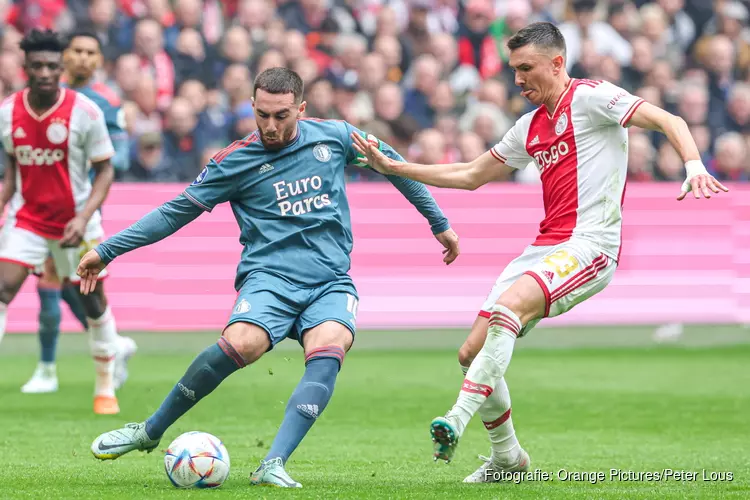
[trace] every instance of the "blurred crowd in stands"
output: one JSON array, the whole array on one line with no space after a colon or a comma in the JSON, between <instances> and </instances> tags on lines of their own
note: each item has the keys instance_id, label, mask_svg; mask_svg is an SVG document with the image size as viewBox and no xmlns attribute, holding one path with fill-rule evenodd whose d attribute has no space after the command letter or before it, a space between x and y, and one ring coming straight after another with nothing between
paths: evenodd
<instances>
[{"instance_id":1,"label":"blurred crowd in stands","mask_svg":"<svg viewBox=\"0 0 750 500\"><path fill-rule=\"evenodd\" d=\"M121 99L131 140L130 170L118 174L118 181L192 181L208 158L230 141L244 137L256 129L251 101L253 77L268 66L288 66L302 75L306 83L307 116L344 119L390 143L409 160L427 163L467 161L481 154L499 140L519 116L531 109L514 85L504 41L529 22L548 21L558 24L566 39L568 70L573 77L608 80L686 119L708 167L720 180L745 181L750 175L750 38L748 1L729 0L181 0L0 0L0 93L7 95L25 86L19 38L30 27L50 27L65 33L84 26L94 30L102 40L106 62L96 78L110 87ZM680 158L661 135L631 128L629 174L632 181L682 180L685 172ZM527 167L508 181L538 183L536 169ZM363 169L351 169L351 180L372 180L380 177Z\"/></svg>"}]
</instances>

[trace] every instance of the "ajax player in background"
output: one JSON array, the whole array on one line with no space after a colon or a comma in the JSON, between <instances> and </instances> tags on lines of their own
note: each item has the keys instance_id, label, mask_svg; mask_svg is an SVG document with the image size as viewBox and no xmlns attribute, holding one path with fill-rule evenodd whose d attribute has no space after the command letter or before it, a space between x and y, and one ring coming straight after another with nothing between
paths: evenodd
<instances>
[{"instance_id":1,"label":"ajax player in background","mask_svg":"<svg viewBox=\"0 0 750 500\"><path fill-rule=\"evenodd\" d=\"M76 266L81 256L103 237L99 208L106 197L114 175L110 159L115 156L102 111L85 96L60 86L64 44L55 32L33 30L22 40L21 47L25 54L24 68L28 78L28 87L10 96L0 104L0 134L4 150L9 156L0 203L3 208L10 202L7 218L0 236L0 337L5 333L7 308L31 271L40 268L51 253L58 276L77 281ZM81 299L88 322L96 371L94 413L110 414L119 412L113 381L114 360L117 337L116 325L101 284ZM91 168L96 174L92 185L89 173Z\"/></svg>"},{"instance_id":2,"label":"ajax player in background","mask_svg":"<svg viewBox=\"0 0 750 500\"><path fill-rule=\"evenodd\" d=\"M501 477L490 473L528 471L531 460L516 438L511 417L511 403L505 377L516 339L531 330L542 318L558 316L603 290L611 281L620 255L622 214L627 168L628 125L663 132L685 162L687 177L677 200L682 200L691 190L696 199L728 190L707 173L685 122L608 82L571 79L565 71L565 41L559 30L550 23L534 23L520 30L507 43L516 84L522 88L522 96L539 108L521 117L500 143L470 163L438 165L415 165L388 158L354 134L355 148L367 157L367 162L380 173L396 174L434 186L472 190L534 162L541 173L545 213L538 238L504 269L484 304L464 345L460 348L459 359L465 378L455 405L442 417L435 418L430 426L435 446L434 458L450 461L469 420L478 412L490 436L492 454L478 470L463 481L468 482L489 482Z\"/></svg>"},{"instance_id":3,"label":"ajax player in background","mask_svg":"<svg viewBox=\"0 0 750 500\"><path fill-rule=\"evenodd\" d=\"M66 85L93 101L103 112L109 135L115 150L111 163L117 172L129 169L129 144L124 121L124 115L118 96L104 84L93 81L94 74L103 62L100 41L94 32L78 31L71 36L63 55L64 72L62 78ZM89 330L86 315L79 297L78 285L67 280L61 281L56 272L51 255L46 261L37 286L40 303L39 323L40 361L32 377L20 390L25 393L40 393L55 392L59 387L56 372L56 350L60 329L61 318L60 299L64 299L84 329ZM130 338L117 335L114 374L115 389L120 389L127 377L127 362L136 350L135 342ZM96 171L92 170L92 179Z\"/></svg>"},{"instance_id":4,"label":"ajax player in background","mask_svg":"<svg viewBox=\"0 0 750 500\"><path fill-rule=\"evenodd\" d=\"M151 451L157 447L167 428L235 371L253 363L286 337L298 340L305 350L305 374L288 401L284 418L267 456L251 476L251 484L300 487L285 471L285 463L328 404L345 357L354 340L358 295L349 273L352 238L349 206L345 191L344 166L360 162L349 134L364 134L344 121L298 120L304 111L303 82L298 74L285 68L271 68L259 74L254 83L253 100L258 130L215 155L200 175L180 196L156 209L125 230L109 238L84 256L78 268L83 293L89 292L103 268L119 255L165 238L220 203L230 202L240 229L243 248L235 282L238 293L232 313L220 339L197 356L157 411L144 422L129 424L123 428L99 435L92 444L92 453L99 459L115 459L134 450ZM429 222L434 236L443 245L446 265L459 256L458 239L425 185L396 176L388 178ZM402 159L394 150L370 136L390 158Z\"/></svg>"}]
</instances>

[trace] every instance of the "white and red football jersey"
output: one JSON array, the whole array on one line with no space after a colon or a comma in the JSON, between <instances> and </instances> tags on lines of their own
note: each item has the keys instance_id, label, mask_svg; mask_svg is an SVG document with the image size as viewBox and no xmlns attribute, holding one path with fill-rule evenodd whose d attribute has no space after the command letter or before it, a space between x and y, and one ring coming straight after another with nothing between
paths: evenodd
<instances>
[{"instance_id":1,"label":"white and red football jersey","mask_svg":"<svg viewBox=\"0 0 750 500\"><path fill-rule=\"evenodd\" d=\"M14 157L17 166L16 193L10 203L8 217L14 217L16 226L47 238L58 239L62 237L65 225L83 209L91 193L91 183L89 173L91 164L111 158L114 154L114 148L109 137L103 113L99 107L83 95L70 89L61 88L57 102L43 115L37 115L28 104L28 88L15 93L0 103L0 138L7 154ZM97 212L88 223L93 226L100 223L100 216Z\"/></svg>"},{"instance_id":2,"label":"white and red football jersey","mask_svg":"<svg viewBox=\"0 0 750 500\"><path fill-rule=\"evenodd\" d=\"M496 158L512 168L525 168L532 160L541 174L545 217L540 226L540 233L533 245L555 245L574 237L594 242L611 258L618 259L621 246L622 208L627 173L628 141L627 125L634 112L645 101L606 81L571 79L551 114L544 105L524 115L491 151Z\"/></svg>"}]
</instances>

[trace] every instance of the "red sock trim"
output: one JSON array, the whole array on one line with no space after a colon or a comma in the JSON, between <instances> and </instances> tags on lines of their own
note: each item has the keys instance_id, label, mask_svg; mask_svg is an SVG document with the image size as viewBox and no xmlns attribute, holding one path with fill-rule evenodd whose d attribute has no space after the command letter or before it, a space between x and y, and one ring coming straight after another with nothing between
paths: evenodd
<instances>
[{"instance_id":1,"label":"red sock trim","mask_svg":"<svg viewBox=\"0 0 750 500\"><path fill-rule=\"evenodd\" d=\"M223 336L218 340L217 344L225 354L231 358L238 366L240 368L244 368L247 364L242 355L238 353L228 341Z\"/></svg>"},{"instance_id":2,"label":"red sock trim","mask_svg":"<svg viewBox=\"0 0 750 500\"><path fill-rule=\"evenodd\" d=\"M500 426L504 423L510 418L511 414L511 407L506 412L502 414L499 418L491 422L483 422L486 429L490 430Z\"/></svg>"},{"instance_id":3,"label":"red sock trim","mask_svg":"<svg viewBox=\"0 0 750 500\"><path fill-rule=\"evenodd\" d=\"M330 346L325 346L314 349L305 355L305 365L314 359L329 357L330 358L335 358L339 363L340 368L343 364L345 353L344 349L336 345L328 345Z\"/></svg>"},{"instance_id":4,"label":"red sock trim","mask_svg":"<svg viewBox=\"0 0 750 500\"><path fill-rule=\"evenodd\" d=\"M471 393L480 394L486 397L489 397L493 391L493 388L487 385L477 383L473 382L468 379L464 379L461 389L462 392L466 392Z\"/></svg>"}]
</instances>

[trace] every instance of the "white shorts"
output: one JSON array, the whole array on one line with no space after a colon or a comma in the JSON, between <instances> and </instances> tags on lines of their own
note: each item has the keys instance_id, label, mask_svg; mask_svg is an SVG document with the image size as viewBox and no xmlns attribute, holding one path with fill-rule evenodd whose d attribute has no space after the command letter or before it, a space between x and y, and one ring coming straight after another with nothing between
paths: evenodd
<instances>
[{"instance_id":1,"label":"white shorts","mask_svg":"<svg viewBox=\"0 0 750 500\"><path fill-rule=\"evenodd\" d=\"M81 282L76 272L80 260L84 254L95 247L105 235L101 224L89 224L81 244L76 248L61 248L58 240L45 238L30 231L16 227L15 220L11 218L7 220L0 234L0 261L13 262L28 268L34 273L41 274L46 260L50 255L53 259L58 276L62 278L67 278L73 283ZM99 275L100 280L107 275L106 267Z\"/></svg>"},{"instance_id":2,"label":"white shorts","mask_svg":"<svg viewBox=\"0 0 750 500\"><path fill-rule=\"evenodd\" d=\"M524 274L531 276L539 283L545 295L546 304L544 317L554 317L564 313L603 290L612 280L617 264L615 260L604 254L595 246L587 242L571 240L554 246L528 246L521 255L509 263L496 282L483 305L479 315L490 318L490 311L501 295ZM526 324L519 336L523 336L539 322L541 318Z\"/></svg>"}]
</instances>

